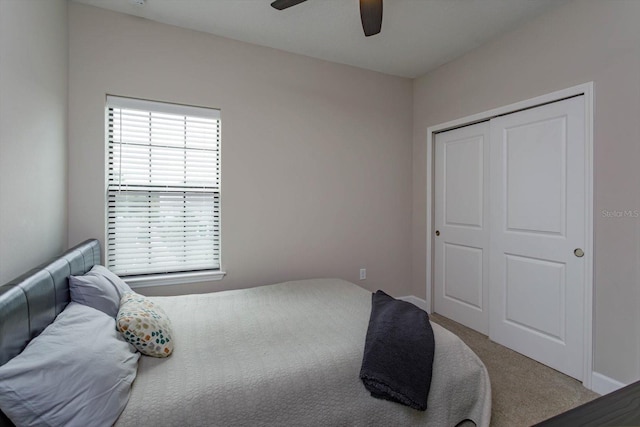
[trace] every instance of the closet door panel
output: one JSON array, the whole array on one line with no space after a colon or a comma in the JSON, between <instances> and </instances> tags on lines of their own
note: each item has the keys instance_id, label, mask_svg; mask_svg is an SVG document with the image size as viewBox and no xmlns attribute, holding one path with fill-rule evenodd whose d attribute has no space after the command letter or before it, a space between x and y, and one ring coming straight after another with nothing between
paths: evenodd
<instances>
[{"instance_id":1,"label":"closet door panel","mask_svg":"<svg viewBox=\"0 0 640 427\"><path fill-rule=\"evenodd\" d=\"M435 235L434 311L485 334L488 334L488 220L487 216L488 202L488 169L489 123L485 122L441 133L436 135L435 174Z\"/></svg>"},{"instance_id":2,"label":"closet door panel","mask_svg":"<svg viewBox=\"0 0 640 427\"><path fill-rule=\"evenodd\" d=\"M585 163L584 98L581 96L495 118L491 122L491 138L490 161L492 165L490 180L491 201L490 274L491 295L490 338L495 341L578 379L582 379L583 371L584 265L580 253L585 243Z\"/></svg>"}]
</instances>

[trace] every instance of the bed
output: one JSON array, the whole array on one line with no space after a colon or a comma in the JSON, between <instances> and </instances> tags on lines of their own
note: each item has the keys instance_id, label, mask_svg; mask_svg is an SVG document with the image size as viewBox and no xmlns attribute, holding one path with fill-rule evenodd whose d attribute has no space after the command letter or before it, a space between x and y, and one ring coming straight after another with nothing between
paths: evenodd
<instances>
[{"instance_id":1,"label":"bed","mask_svg":"<svg viewBox=\"0 0 640 427\"><path fill-rule=\"evenodd\" d=\"M174 425L232 426L327 425L412 425L453 426L462 424L489 426L491 407L491 390L487 371L477 356L456 336L436 324L432 324L436 344L427 411L418 411L396 403L373 398L358 378L371 306L371 293L351 283L336 279L315 279L208 294L149 298L169 315L173 326L174 353L168 358L140 357L126 406L117 420L115 426ZM99 241L89 240L0 288L0 366L14 358L62 312L69 302L68 276L86 274L100 259ZM4 415L0 414L2 425L13 425Z\"/></svg>"}]
</instances>

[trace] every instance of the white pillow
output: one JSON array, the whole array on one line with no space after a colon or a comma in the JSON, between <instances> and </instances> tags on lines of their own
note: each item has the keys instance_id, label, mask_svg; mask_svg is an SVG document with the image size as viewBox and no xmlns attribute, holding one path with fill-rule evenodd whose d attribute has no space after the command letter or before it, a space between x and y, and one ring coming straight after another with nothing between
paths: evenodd
<instances>
[{"instance_id":1,"label":"white pillow","mask_svg":"<svg viewBox=\"0 0 640 427\"><path fill-rule=\"evenodd\" d=\"M82 276L69 276L69 282L70 296L72 301L97 309L115 318L118 312L120 301L126 292L132 292L131 288L119 277L103 266L99 265L95 265L89 272Z\"/></svg>"},{"instance_id":2,"label":"white pillow","mask_svg":"<svg viewBox=\"0 0 640 427\"><path fill-rule=\"evenodd\" d=\"M135 349L125 341L115 328L115 320L99 311L72 301L43 332L29 343L22 353L0 367L0 408L17 426L112 426L128 402L131 384L135 378L139 356Z\"/></svg>"}]
</instances>

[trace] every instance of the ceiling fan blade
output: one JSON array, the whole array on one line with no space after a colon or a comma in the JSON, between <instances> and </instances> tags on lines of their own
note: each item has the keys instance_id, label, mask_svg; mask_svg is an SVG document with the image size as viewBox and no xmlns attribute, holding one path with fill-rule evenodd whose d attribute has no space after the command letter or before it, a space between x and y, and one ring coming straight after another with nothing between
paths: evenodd
<instances>
[{"instance_id":1,"label":"ceiling fan blade","mask_svg":"<svg viewBox=\"0 0 640 427\"><path fill-rule=\"evenodd\" d=\"M283 10L301 3L307 0L276 0L271 3L272 7L278 10Z\"/></svg>"},{"instance_id":2,"label":"ceiling fan blade","mask_svg":"<svg viewBox=\"0 0 640 427\"><path fill-rule=\"evenodd\" d=\"M362 24L365 36L368 37L377 34L381 31L383 4L383 0L360 0L360 11Z\"/></svg>"}]
</instances>

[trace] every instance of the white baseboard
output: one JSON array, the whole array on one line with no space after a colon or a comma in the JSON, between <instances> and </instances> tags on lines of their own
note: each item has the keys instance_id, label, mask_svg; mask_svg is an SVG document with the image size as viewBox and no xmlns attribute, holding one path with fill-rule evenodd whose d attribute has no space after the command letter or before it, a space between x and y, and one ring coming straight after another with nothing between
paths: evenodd
<instances>
[{"instance_id":1,"label":"white baseboard","mask_svg":"<svg viewBox=\"0 0 640 427\"><path fill-rule=\"evenodd\" d=\"M431 313L431 311L427 304L426 300L417 297L412 295L408 295L410 296L406 296L398 297L397 299L412 303L413 304L420 308L428 313Z\"/></svg>"},{"instance_id":2,"label":"white baseboard","mask_svg":"<svg viewBox=\"0 0 640 427\"><path fill-rule=\"evenodd\" d=\"M591 390L597 393L602 395L610 393L619 389L627 385L623 383L608 377L597 372L592 372Z\"/></svg>"}]
</instances>

